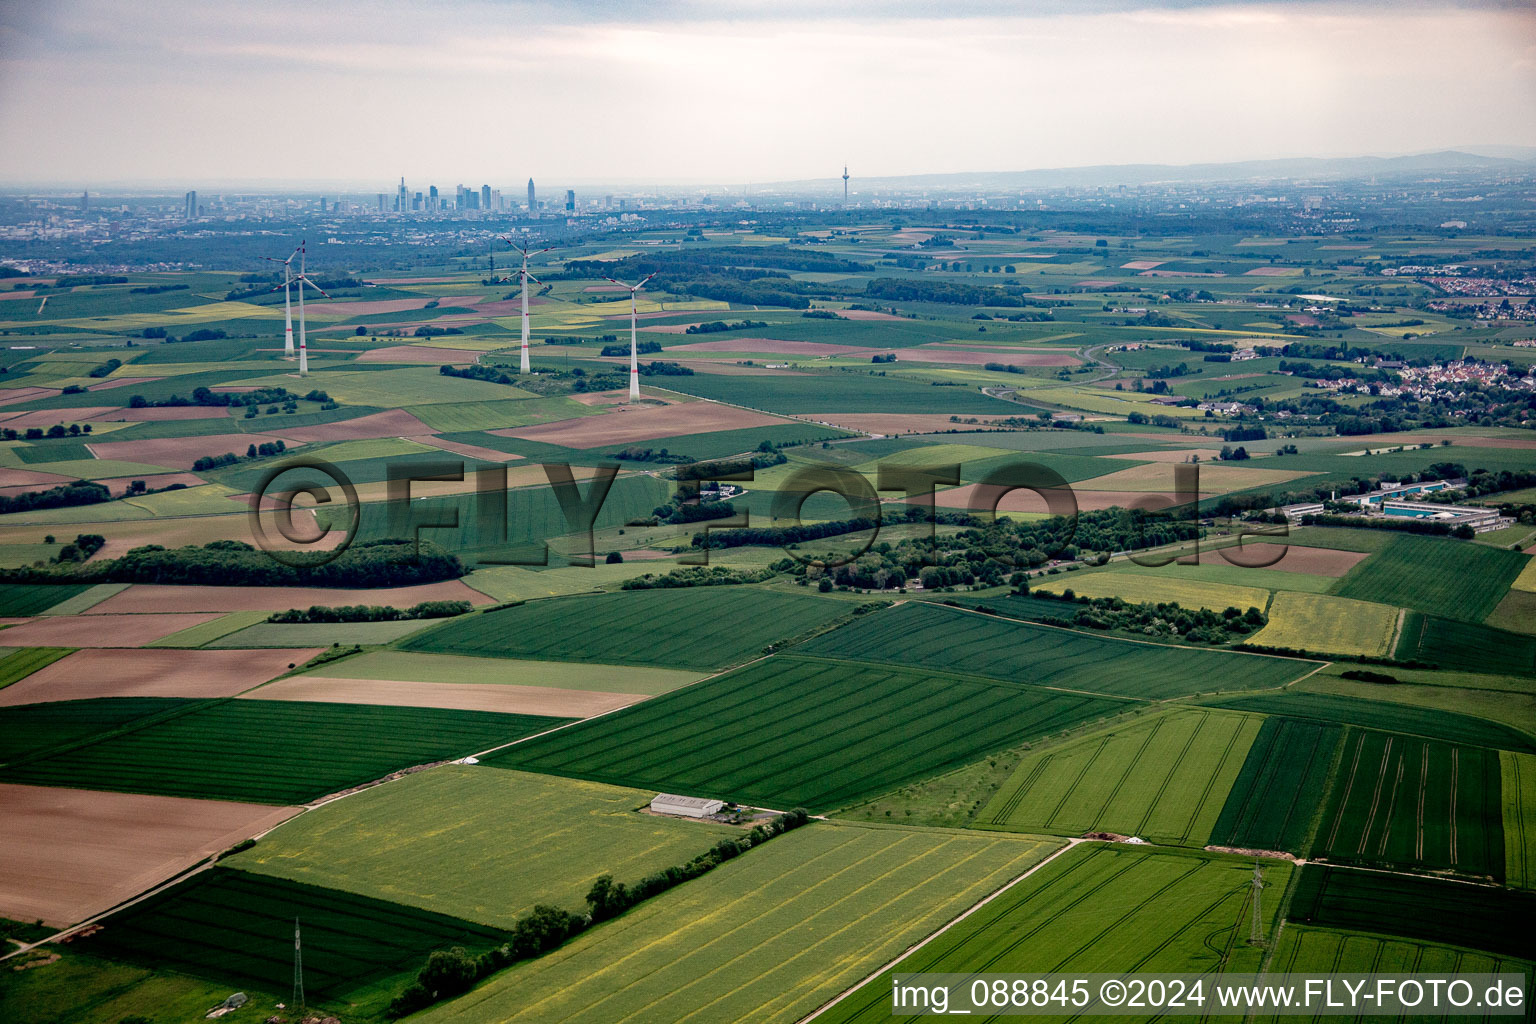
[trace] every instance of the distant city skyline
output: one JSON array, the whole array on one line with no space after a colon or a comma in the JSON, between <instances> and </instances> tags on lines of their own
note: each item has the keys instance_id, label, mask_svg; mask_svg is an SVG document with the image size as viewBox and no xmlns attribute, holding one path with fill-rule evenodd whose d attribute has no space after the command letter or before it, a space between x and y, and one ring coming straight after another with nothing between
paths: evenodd
<instances>
[{"instance_id":1,"label":"distant city skyline","mask_svg":"<svg viewBox=\"0 0 1536 1024\"><path fill-rule=\"evenodd\" d=\"M1520 3L1203 2L1094 0L1064 13L1057 2L968 0L941 6L909 2L775 5L667 3L639 8L596 0L568 5L462 0L434 4L300 5L287 0L239 7L172 0L147 8L102 0L64 0L54 5L0 4L0 182L268 182L411 181L548 181L555 189L601 182L746 183L838 178L845 161L854 175L879 176L1135 163L1185 164L1290 157L1424 152L1472 143L1536 145L1536 18ZM253 110L306 110L303 118L254 117ZM515 127L501 131L509 97L516 97Z\"/></svg>"}]
</instances>

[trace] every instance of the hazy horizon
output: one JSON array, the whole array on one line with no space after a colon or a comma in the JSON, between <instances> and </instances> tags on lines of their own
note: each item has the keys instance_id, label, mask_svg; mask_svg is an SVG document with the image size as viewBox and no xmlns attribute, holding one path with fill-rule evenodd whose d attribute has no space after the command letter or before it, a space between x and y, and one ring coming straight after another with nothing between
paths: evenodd
<instances>
[{"instance_id":1,"label":"hazy horizon","mask_svg":"<svg viewBox=\"0 0 1536 1024\"><path fill-rule=\"evenodd\" d=\"M846 162L858 178L1127 164L1187 164L1440 151L1482 138L1484 145L1536 146L1536 17L1522 4L1222 3L1099 1L1064 12L1058 3L857 3L829 9L793 1L764 12L746 4L671 3L640 11L604 1L562 6L477 0L337 8L288 3L228 9L176 0L145 10L103 0L68 0L45 9L0 2L0 135L8 151L0 182L17 185L97 182L104 186L192 183L380 188L404 173L408 182L593 184L732 185L834 178Z\"/></svg>"}]
</instances>

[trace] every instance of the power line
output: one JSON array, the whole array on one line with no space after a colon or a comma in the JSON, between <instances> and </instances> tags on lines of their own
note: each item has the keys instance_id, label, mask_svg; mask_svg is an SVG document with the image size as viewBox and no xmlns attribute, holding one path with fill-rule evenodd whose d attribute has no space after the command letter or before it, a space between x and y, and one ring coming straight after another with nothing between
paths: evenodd
<instances>
[{"instance_id":1,"label":"power line","mask_svg":"<svg viewBox=\"0 0 1536 1024\"><path fill-rule=\"evenodd\" d=\"M1266 885L1263 880L1260 868L1260 863L1256 860L1254 866L1251 897L1252 911L1252 919L1249 940L1249 945L1264 945L1263 923L1261 908L1261 894Z\"/></svg>"}]
</instances>

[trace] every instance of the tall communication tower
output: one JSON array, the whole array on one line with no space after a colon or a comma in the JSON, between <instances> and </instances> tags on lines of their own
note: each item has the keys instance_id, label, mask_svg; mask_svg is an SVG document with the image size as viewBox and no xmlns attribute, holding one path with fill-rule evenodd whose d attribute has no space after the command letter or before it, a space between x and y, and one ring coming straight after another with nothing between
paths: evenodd
<instances>
[{"instance_id":1,"label":"tall communication tower","mask_svg":"<svg viewBox=\"0 0 1536 1024\"><path fill-rule=\"evenodd\" d=\"M299 920L296 916L295 921L294 946L294 962L292 1007L296 1012L301 1011L305 1006L305 998L303 984L302 952Z\"/></svg>"},{"instance_id":2,"label":"tall communication tower","mask_svg":"<svg viewBox=\"0 0 1536 1024\"><path fill-rule=\"evenodd\" d=\"M848 199L848 189L849 175L847 166L845 165L844 171L842 177L844 188L844 202L846 206Z\"/></svg>"},{"instance_id":3,"label":"tall communication tower","mask_svg":"<svg viewBox=\"0 0 1536 1024\"><path fill-rule=\"evenodd\" d=\"M1261 906L1261 894L1265 884L1262 877L1259 863L1256 859L1251 884L1252 919L1249 940L1250 945L1264 945L1264 939Z\"/></svg>"}]
</instances>

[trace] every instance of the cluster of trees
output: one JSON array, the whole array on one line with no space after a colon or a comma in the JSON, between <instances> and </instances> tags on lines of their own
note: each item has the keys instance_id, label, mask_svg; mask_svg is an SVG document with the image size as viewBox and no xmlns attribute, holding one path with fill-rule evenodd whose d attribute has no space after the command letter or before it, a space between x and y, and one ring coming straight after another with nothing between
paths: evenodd
<instances>
[{"instance_id":1,"label":"cluster of trees","mask_svg":"<svg viewBox=\"0 0 1536 1024\"><path fill-rule=\"evenodd\" d=\"M1244 446L1239 445L1235 449L1225 444L1220 450L1218 454L1218 459L1222 461L1240 461L1247 460L1251 458L1250 454Z\"/></svg>"},{"instance_id":2,"label":"cluster of trees","mask_svg":"<svg viewBox=\"0 0 1536 1024\"><path fill-rule=\"evenodd\" d=\"M96 534L78 534L74 541L64 545L52 560L57 563L73 563L86 561L105 545L106 537Z\"/></svg>"},{"instance_id":3,"label":"cluster of trees","mask_svg":"<svg viewBox=\"0 0 1536 1024\"><path fill-rule=\"evenodd\" d=\"M1020 307L1038 304L1025 298L1029 290L1021 286L978 286L943 280L931 280L920 278L874 278L867 283L863 293L865 297L896 301L941 303L959 305L999 307Z\"/></svg>"},{"instance_id":4,"label":"cluster of trees","mask_svg":"<svg viewBox=\"0 0 1536 1024\"><path fill-rule=\"evenodd\" d=\"M137 287L130 289L130 294L137 294L152 295L184 290L189 290L190 286L186 284L165 284Z\"/></svg>"},{"instance_id":5,"label":"cluster of trees","mask_svg":"<svg viewBox=\"0 0 1536 1024\"><path fill-rule=\"evenodd\" d=\"M653 361L649 363L641 363L637 364L638 373L642 376L689 376L694 375L694 370L675 362L665 361Z\"/></svg>"},{"instance_id":6,"label":"cluster of trees","mask_svg":"<svg viewBox=\"0 0 1536 1024\"><path fill-rule=\"evenodd\" d=\"M423 601L404 609L391 606L363 605L325 606L317 605L304 609L292 609L273 613L266 621L278 623L335 623L396 621L452 617L472 612L472 605L466 601Z\"/></svg>"},{"instance_id":7,"label":"cluster of trees","mask_svg":"<svg viewBox=\"0 0 1536 1024\"><path fill-rule=\"evenodd\" d=\"M682 567L663 574L647 574L623 582L621 590L666 589L706 586L749 584L763 582L773 577L777 571L788 568L789 559L784 559L772 566L755 569L729 568L722 566L696 566Z\"/></svg>"},{"instance_id":8,"label":"cluster of trees","mask_svg":"<svg viewBox=\"0 0 1536 1024\"><path fill-rule=\"evenodd\" d=\"M1108 631L1132 632L1155 638L1179 637L1189 643L1224 644L1234 642L1263 627L1268 621L1261 609L1250 607L1245 611L1230 606L1219 613L1203 608L1184 608L1176 602L1160 603L1130 603L1116 597L1080 598L1070 589L1065 589L1057 599L1064 603L1074 603L1082 606L1074 612L1058 618L1043 616L1038 620L1052 624ZM1034 596L1049 598L1055 596L1036 591ZM1018 592L1027 593L1027 585Z\"/></svg>"},{"instance_id":9,"label":"cluster of trees","mask_svg":"<svg viewBox=\"0 0 1536 1024\"><path fill-rule=\"evenodd\" d=\"M686 524L728 518L737 514L731 501L709 500L694 501L686 500L676 500L655 507L653 515L659 523Z\"/></svg>"},{"instance_id":10,"label":"cluster of trees","mask_svg":"<svg viewBox=\"0 0 1536 1024\"><path fill-rule=\"evenodd\" d=\"M249 288L232 290L226 294L225 301L234 301L263 296L272 296L281 291L282 279L277 275L263 277L259 275L251 275L255 280L255 285ZM345 275L341 276L317 277L313 282L326 292L335 292L345 289L358 289L364 287L363 281Z\"/></svg>"},{"instance_id":11,"label":"cluster of trees","mask_svg":"<svg viewBox=\"0 0 1536 1024\"><path fill-rule=\"evenodd\" d=\"M605 344L599 354L606 357L620 357L628 355L631 349L627 343ZM637 340L635 347L636 355L658 353L662 351L662 346L659 342L652 340Z\"/></svg>"},{"instance_id":12,"label":"cluster of trees","mask_svg":"<svg viewBox=\"0 0 1536 1024\"><path fill-rule=\"evenodd\" d=\"M446 364L439 366L441 375L505 385L513 385L517 383L513 376L497 365L487 365L476 363L461 368Z\"/></svg>"},{"instance_id":13,"label":"cluster of trees","mask_svg":"<svg viewBox=\"0 0 1536 1024\"><path fill-rule=\"evenodd\" d=\"M204 385L193 390L190 399L175 394L163 399L149 399L140 394L131 395L129 402L129 408L170 407L246 407L253 409L263 405L295 405L300 396L282 387L266 387L247 392L215 392ZM325 391L313 389L301 397L307 401L328 403L331 399Z\"/></svg>"},{"instance_id":14,"label":"cluster of trees","mask_svg":"<svg viewBox=\"0 0 1536 1024\"><path fill-rule=\"evenodd\" d=\"M653 449L640 446L629 446L614 453L615 458L627 461L644 461L670 464L675 463L679 464L692 462L691 457L678 453L672 453L666 448Z\"/></svg>"},{"instance_id":15,"label":"cluster of trees","mask_svg":"<svg viewBox=\"0 0 1536 1024\"><path fill-rule=\"evenodd\" d=\"M56 486L43 491L26 492L15 495L0 495L0 515L53 508L70 507L101 503L111 500L111 494L107 487L99 483L81 480Z\"/></svg>"},{"instance_id":16,"label":"cluster of trees","mask_svg":"<svg viewBox=\"0 0 1536 1024\"><path fill-rule=\"evenodd\" d=\"M172 549L153 544L134 548L122 556L67 568L62 565L38 565L0 570L0 583L112 582L202 585L291 586L295 585L364 588L403 586L462 577L467 570L457 556L428 541L416 542L391 539L356 543L328 563L312 566L288 566L245 542L226 540Z\"/></svg>"},{"instance_id":17,"label":"cluster of trees","mask_svg":"<svg viewBox=\"0 0 1536 1024\"><path fill-rule=\"evenodd\" d=\"M122 365L122 361L115 358L109 358L108 360L94 367L88 372L88 376L95 378L102 378L108 376L116 369Z\"/></svg>"},{"instance_id":18,"label":"cluster of trees","mask_svg":"<svg viewBox=\"0 0 1536 1024\"><path fill-rule=\"evenodd\" d=\"M682 865L673 866L647 876L630 886L616 881L606 873L595 880L586 897L586 913L575 913L547 905L536 905L528 915L518 920L502 945L477 956L460 947L431 953L416 979L390 1003L385 1013L392 1018L405 1017L439 1001L467 992L483 977L554 949L591 926L617 916L636 905L675 886L698 877L785 832L804 826L810 819L805 809L795 809L754 827L739 838L721 839L714 847Z\"/></svg>"},{"instance_id":19,"label":"cluster of trees","mask_svg":"<svg viewBox=\"0 0 1536 1024\"><path fill-rule=\"evenodd\" d=\"M59 423L45 429L37 427L26 428L21 431L11 428L0 428L0 438L7 440L23 439L28 440L55 439L92 434L92 425L86 424L70 424L66 427Z\"/></svg>"},{"instance_id":20,"label":"cluster of trees","mask_svg":"<svg viewBox=\"0 0 1536 1024\"><path fill-rule=\"evenodd\" d=\"M230 452L219 455L203 456L194 461L192 468L194 472L202 472L237 464L242 461L242 457ZM280 440L249 445L244 460L250 460L282 454L286 449L285 441Z\"/></svg>"},{"instance_id":21,"label":"cluster of trees","mask_svg":"<svg viewBox=\"0 0 1536 1024\"><path fill-rule=\"evenodd\" d=\"M1174 429L1183 428L1184 422L1175 417L1164 414L1154 414L1150 416L1138 411L1133 411L1126 416L1129 423L1140 425L1150 424L1155 426Z\"/></svg>"},{"instance_id":22,"label":"cluster of trees","mask_svg":"<svg viewBox=\"0 0 1536 1024\"><path fill-rule=\"evenodd\" d=\"M739 330L760 329L768 327L768 323L747 319L731 322L715 321L690 325L686 327L685 334L708 334ZM820 311L812 311L803 315L811 316ZM659 351L660 345L650 351Z\"/></svg>"}]
</instances>

